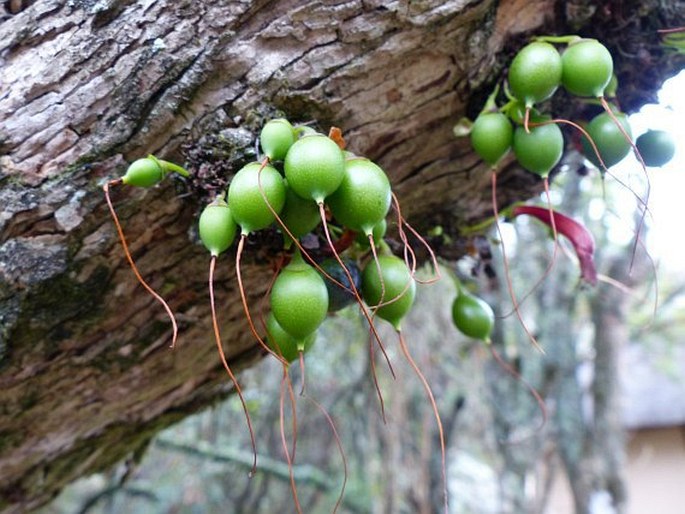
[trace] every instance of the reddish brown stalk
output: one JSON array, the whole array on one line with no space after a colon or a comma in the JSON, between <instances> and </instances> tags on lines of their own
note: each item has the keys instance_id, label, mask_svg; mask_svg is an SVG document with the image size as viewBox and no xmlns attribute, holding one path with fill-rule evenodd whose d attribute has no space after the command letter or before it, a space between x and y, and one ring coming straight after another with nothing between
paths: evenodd
<instances>
[{"instance_id":1,"label":"reddish brown stalk","mask_svg":"<svg viewBox=\"0 0 685 514\"><path fill-rule=\"evenodd\" d=\"M285 389L282 382L281 387L281 398L279 404L280 432L282 445L286 459L289 472L290 485L296 510L298 514L302 514L302 510L299 501L294 474L294 463L289 452L287 440L284 429L285 423L284 406L284 402L283 398ZM284 371L284 375L282 381L285 381L288 373Z\"/></svg>"},{"instance_id":2,"label":"reddish brown stalk","mask_svg":"<svg viewBox=\"0 0 685 514\"><path fill-rule=\"evenodd\" d=\"M387 424L384 401L376 369L375 358L374 346L373 342L373 338L370 330L369 335L369 360L370 364L373 383L376 390L380 405L382 419L384 424Z\"/></svg>"},{"instance_id":3,"label":"reddish brown stalk","mask_svg":"<svg viewBox=\"0 0 685 514\"><path fill-rule=\"evenodd\" d=\"M602 105L631 147L641 166L647 182L647 188L643 202L642 202L645 207L642 211L639 223L636 232L636 238L633 247L629 269L632 272L637 251L638 242L644 223L651 193L651 184L646 165L640 152L636 145L633 141L631 137L616 117L605 98L602 96L599 98Z\"/></svg>"},{"instance_id":4,"label":"reddish brown stalk","mask_svg":"<svg viewBox=\"0 0 685 514\"><path fill-rule=\"evenodd\" d=\"M449 513L447 487L446 456L446 449L445 440L442 422L432 390L427 380L416 363L411 356L402 333L398 328L397 333L401 350L407 361L413 369L423 386L429 399L436 421L438 427L441 450L441 468L443 484L444 510L445 514Z\"/></svg>"},{"instance_id":5,"label":"reddish brown stalk","mask_svg":"<svg viewBox=\"0 0 685 514\"><path fill-rule=\"evenodd\" d=\"M547 421L547 410L544 401L536 389L527 381L521 376L521 374L505 361L499 354L494 347L490 346L491 353L502 369L508 373L516 380L521 382L528 390L536 401L542 416L542 420L539 426L534 430L533 434L539 432L545 425ZM513 442L509 442L509 444L514 444L522 442L526 438Z\"/></svg>"},{"instance_id":6,"label":"reddish brown stalk","mask_svg":"<svg viewBox=\"0 0 685 514\"><path fill-rule=\"evenodd\" d=\"M412 258L412 266L407 265L412 271L412 275L415 281L422 284L430 284L438 281L441 277L440 268L434 251L428 243L406 220L402 215L400 205L396 195L392 192L393 206L398 215L398 221L400 237L405 245L405 250L408 245ZM430 257L435 276L427 280L420 280L415 277L416 265L416 256L409 244L402 226L406 226L409 231L413 234L426 249ZM405 262L407 260L405 251Z\"/></svg>"},{"instance_id":7,"label":"reddish brown stalk","mask_svg":"<svg viewBox=\"0 0 685 514\"><path fill-rule=\"evenodd\" d=\"M368 312L356 286L349 270L345 265L337 252L333 252L334 257L343 270L346 275L351 287L351 292L353 293L363 315L366 319L369 325L370 330L379 346L384 356L393 379L396 379L396 375L381 339L376 329L371 316ZM330 235L325 217L325 210L323 202L319 203L320 213L327 242L332 249L333 245ZM381 405L384 422L385 418L384 403L381 392L375 372L375 364L372 368L374 374L373 378ZM370 351L373 355L373 350Z\"/></svg>"},{"instance_id":8,"label":"reddish brown stalk","mask_svg":"<svg viewBox=\"0 0 685 514\"><path fill-rule=\"evenodd\" d=\"M639 161L647 179L647 188L646 199L641 197L626 184L608 170L594 141L585 129L579 125L571 121L562 119L555 119L543 122L533 124L533 126L543 125L553 123L562 123L570 125L583 134L591 146L603 172L608 174L633 194L643 209L642 215L640 221L636 234L636 238L631 259L630 268L632 270L640 233L643 225L645 216L650 211L648 205L651 187L646 167L641 155L630 137L625 130L620 122L616 118L605 99L600 97L602 104L609 115L622 133L624 137L630 144ZM604 181L602 184L604 190Z\"/></svg>"},{"instance_id":9,"label":"reddish brown stalk","mask_svg":"<svg viewBox=\"0 0 685 514\"><path fill-rule=\"evenodd\" d=\"M284 367L284 372L287 377L287 382L288 392L290 400L292 413L292 424L293 440L292 453L291 458L294 463L296 457L297 439L297 414L296 409L297 407L296 398L291 378L290 379L288 368Z\"/></svg>"},{"instance_id":10,"label":"reddish brown stalk","mask_svg":"<svg viewBox=\"0 0 685 514\"><path fill-rule=\"evenodd\" d=\"M305 360L303 351L299 351L299 362L301 373L301 385L300 396L304 396L306 391L306 377Z\"/></svg>"},{"instance_id":11,"label":"reddish brown stalk","mask_svg":"<svg viewBox=\"0 0 685 514\"><path fill-rule=\"evenodd\" d=\"M658 308L659 296L659 289L658 282L657 265L651 255L647 250L645 243L641 238L636 238L638 245L643 249L645 256L648 260L654 277L654 302L653 306L652 319L648 325L649 326L656 318ZM620 216L616 212L611 209L607 211L618 219L622 221ZM634 229L631 229L634 235L636 233Z\"/></svg>"},{"instance_id":12,"label":"reddish brown stalk","mask_svg":"<svg viewBox=\"0 0 685 514\"><path fill-rule=\"evenodd\" d=\"M677 33L681 32L685 32L685 27L676 27L674 28L662 29L658 29L657 32L661 34Z\"/></svg>"},{"instance_id":13,"label":"reddish brown stalk","mask_svg":"<svg viewBox=\"0 0 685 514\"><path fill-rule=\"evenodd\" d=\"M177 340L178 332L178 326L174 315L171 309L167 303L142 277L131 255L120 223L109 194L109 186L116 185L122 183L122 179L115 179L104 184L103 189L109 210L112 217L127 260L138 281L148 292L152 296L163 306L172 324L173 330L171 348L174 348Z\"/></svg>"},{"instance_id":14,"label":"reddish brown stalk","mask_svg":"<svg viewBox=\"0 0 685 514\"><path fill-rule=\"evenodd\" d=\"M583 136L587 139L593 150L593 152L597 158L603 171L607 172L608 170L594 141L587 131L582 127L578 124L569 120L563 119L553 119L540 122L531 123L531 127L541 126L551 124L566 124L571 126L583 134Z\"/></svg>"},{"instance_id":15,"label":"reddish brown stalk","mask_svg":"<svg viewBox=\"0 0 685 514\"><path fill-rule=\"evenodd\" d=\"M552 222L547 224L552 229L553 237L553 251L552 256L545 270L541 276L536 282L534 286L524 295L519 299L518 304L520 306L532 295L550 274L555 264L559 248L558 235L555 218L553 215L554 212L552 206L550 194L548 177L545 177L543 181L545 191L547 200L547 205L548 219ZM503 317L507 317L514 312L512 311L502 316Z\"/></svg>"},{"instance_id":16,"label":"reddish brown stalk","mask_svg":"<svg viewBox=\"0 0 685 514\"><path fill-rule=\"evenodd\" d=\"M526 205L518 205L513 208L511 215L515 217L523 214L532 216L536 218L549 226L553 225L558 228L559 233L567 237L573 246L579 261L581 270L581 278L587 283L594 286L597 282L597 273L594 261L594 256L595 244L592 235L586 227L571 218L564 215L559 212L536 206Z\"/></svg>"},{"instance_id":17,"label":"reddish brown stalk","mask_svg":"<svg viewBox=\"0 0 685 514\"><path fill-rule=\"evenodd\" d=\"M377 312L384 300L386 291L385 288L385 282L382 273L382 271L378 257L377 251L375 245L373 234L371 232L368 236L370 246L378 275L381 288L381 293L378 305L371 307L372 315L372 321L375 317ZM395 299L398 299L402 296L400 295Z\"/></svg>"},{"instance_id":18,"label":"reddish brown stalk","mask_svg":"<svg viewBox=\"0 0 685 514\"><path fill-rule=\"evenodd\" d=\"M243 251L245 239L247 238L247 234L241 234L236 254L236 261L235 265L236 269L236 275L243 307L251 332L260 345L270 354L280 361L285 366L289 365L289 363L275 352L266 344L258 333L251 316L242 280L242 277L240 267L241 256Z\"/></svg>"},{"instance_id":19,"label":"reddish brown stalk","mask_svg":"<svg viewBox=\"0 0 685 514\"><path fill-rule=\"evenodd\" d=\"M529 130L530 124L530 115L531 107L527 106L526 107L524 117L524 129L527 134L530 134L530 128Z\"/></svg>"},{"instance_id":20,"label":"reddish brown stalk","mask_svg":"<svg viewBox=\"0 0 685 514\"><path fill-rule=\"evenodd\" d=\"M343 270L350 284L352 292L363 314L370 326L370 328L374 336L386 359L390 371L394 379L396 378L395 374L381 339L375 328L373 321L367 310L358 290L354 284L353 278L349 270L345 265L338 253L334 252L333 255L336 260ZM326 239L330 247L333 247L333 245L325 218L325 209L323 203L319 203L319 207Z\"/></svg>"},{"instance_id":21,"label":"reddish brown stalk","mask_svg":"<svg viewBox=\"0 0 685 514\"><path fill-rule=\"evenodd\" d=\"M214 335L221 361L234 386L242 405L248 427L253 453L253 463L252 468L249 474L250 478L254 476L257 466L257 453L255 436L247 406L239 384L228 363L223 350L216 312L214 294L214 274L217 257L212 255L210 262L209 273L209 288L211 312Z\"/></svg>"},{"instance_id":22,"label":"reddish brown stalk","mask_svg":"<svg viewBox=\"0 0 685 514\"><path fill-rule=\"evenodd\" d=\"M513 287L510 272L508 259L506 255L504 240L499 221L499 213L497 205L496 191L497 175L495 170L493 169L491 176L492 205L496 228L500 238L506 282L509 294L512 301L514 311L520 323L529 339L536 349L544 354L544 351L528 328L523 319Z\"/></svg>"},{"instance_id":23,"label":"reddish brown stalk","mask_svg":"<svg viewBox=\"0 0 685 514\"><path fill-rule=\"evenodd\" d=\"M315 405L325 418L331 429L342 460L344 475L340 493L332 513L336 514L342 502L348 477L347 461L342 442L332 418L325 408L321 404L311 397L307 396L306 398Z\"/></svg>"},{"instance_id":24,"label":"reddish brown stalk","mask_svg":"<svg viewBox=\"0 0 685 514\"><path fill-rule=\"evenodd\" d=\"M400 211L396 207L396 211L398 215L398 233L403 244L403 257L406 265L412 276L415 276L417 267L417 260L416 255L407 238L404 228L403 219Z\"/></svg>"},{"instance_id":25,"label":"reddish brown stalk","mask_svg":"<svg viewBox=\"0 0 685 514\"><path fill-rule=\"evenodd\" d=\"M328 137L338 145L341 150L345 150L346 146L346 143L342 135L341 129L337 127L331 127L329 131Z\"/></svg>"},{"instance_id":26,"label":"reddish brown stalk","mask_svg":"<svg viewBox=\"0 0 685 514\"><path fill-rule=\"evenodd\" d=\"M296 402L292 381L289 374L289 365L282 364L283 366L284 378L281 384L281 398L283 395L283 381L284 379L288 388L293 416L292 422L293 438L292 460L294 461L295 457L297 438L297 425ZM258 307L259 313L259 318L264 332L268 332L264 315L264 304L270 293L278 275L278 270L272 276L272 277L264 294L261 299ZM279 357L283 358L282 352L279 346L275 346ZM281 431L285 428L281 427Z\"/></svg>"}]
</instances>

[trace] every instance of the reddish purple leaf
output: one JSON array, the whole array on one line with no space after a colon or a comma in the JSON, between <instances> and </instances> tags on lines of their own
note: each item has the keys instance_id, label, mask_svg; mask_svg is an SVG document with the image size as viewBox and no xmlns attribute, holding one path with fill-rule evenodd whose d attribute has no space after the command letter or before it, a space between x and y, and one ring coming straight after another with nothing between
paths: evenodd
<instances>
[{"instance_id":1,"label":"reddish purple leaf","mask_svg":"<svg viewBox=\"0 0 685 514\"><path fill-rule=\"evenodd\" d=\"M571 241L579 260L581 271L581 279L586 282L594 286L597 282L597 273L594 261L594 254L595 244L592 235L585 226L571 218L560 213L552 210L555 225L558 233L562 234ZM515 217L522 214L526 214L534 217L551 227L550 209L546 207L527 205L520 205L513 208L512 215Z\"/></svg>"}]
</instances>

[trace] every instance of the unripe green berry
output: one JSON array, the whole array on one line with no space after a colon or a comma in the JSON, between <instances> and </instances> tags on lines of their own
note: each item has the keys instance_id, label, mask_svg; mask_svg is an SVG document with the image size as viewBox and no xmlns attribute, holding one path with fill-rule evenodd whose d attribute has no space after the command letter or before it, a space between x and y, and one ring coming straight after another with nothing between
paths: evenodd
<instances>
[{"instance_id":1,"label":"unripe green berry","mask_svg":"<svg viewBox=\"0 0 685 514\"><path fill-rule=\"evenodd\" d=\"M543 177L547 176L560 160L563 153L564 143L563 136L559 127L554 123L532 127L528 134L522 126L515 129L513 147L515 155L520 165L524 168Z\"/></svg>"},{"instance_id":2,"label":"unripe green berry","mask_svg":"<svg viewBox=\"0 0 685 514\"><path fill-rule=\"evenodd\" d=\"M476 119L471 130L470 139L475 152L487 163L493 166L508 152L512 145L513 139L513 128L510 121L504 114L497 112L487 112L479 115Z\"/></svg>"},{"instance_id":3,"label":"unripe green berry","mask_svg":"<svg viewBox=\"0 0 685 514\"><path fill-rule=\"evenodd\" d=\"M336 143L324 135L309 135L303 137L295 142L287 153L284 163L285 176L294 192L303 198L313 200L317 203L321 203L339 187L344 175L344 155Z\"/></svg>"},{"instance_id":4,"label":"unripe green berry","mask_svg":"<svg viewBox=\"0 0 685 514\"><path fill-rule=\"evenodd\" d=\"M515 97L522 100L528 108L548 98L555 92L561 81L562 73L562 66L561 57L555 47L548 43L535 41L529 44L520 50L514 58L509 69L508 80L511 91Z\"/></svg>"},{"instance_id":5,"label":"unripe green berry","mask_svg":"<svg viewBox=\"0 0 685 514\"><path fill-rule=\"evenodd\" d=\"M569 45L562 55L562 85L572 94L585 97L599 97L603 96L605 89L610 82L613 74L613 62L611 54L605 46L593 39L583 39Z\"/></svg>"},{"instance_id":6,"label":"unripe green berry","mask_svg":"<svg viewBox=\"0 0 685 514\"><path fill-rule=\"evenodd\" d=\"M379 166L367 159L361 158L345 160L343 180L335 192L328 197L327 203L334 217L346 227L370 236L374 227L384 219L388 212L391 204L391 187L386 174Z\"/></svg>"},{"instance_id":7,"label":"unripe green berry","mask_svg":"<svg viewBox=\"0 0 685 514\"><path fill-rule=\"evenodd\" d=\"M232 216L231 211L228 205L224 200L219 198L205 207L200 217L199 224L199 233L201 241L214 257L219 255L229 248L235 238L237 230L237 226Z\"/></svg>"},{"instance_id":8,"label":"unripe green berry","mask_svg":"<svg viewBox=\"0 0 685 514\"><path fill-rule=\"evenodd\" d=\"M290 122L285 119L274 119L266 123L262 129L260 135L260 144L265 155L271 160L283 160L289 149L296 140L296 134Z\"/></svg>"},{"instance_id":9,"label":"unripe green berry","mask_svg":"<svg viewBox=\"0 0 685 514\"><path fill-rule=\"evenodd\" d=\"M471 294L465 292L461 292L454 301L452 307L452 313L453 321L457 329L468 337L484 341L489 342L495 319L492 309L485 301Z\"/></svg>"},{"instance_id":10,"label":"unripe green berry","mask_svg":"<svg viewBox=\"0 0 685 514\"><path fill-rule=\"evenodd\" d=\"M124 184L140 187L150 187L162 181L166 174L158 160L152 157L145 157L137 160L131 163L122 179Z\"/></svg>"},{"instance_id":11,"label":"unripe green berry","mask_svg":"<svg viewBox=\"0 0 685 514\"><path fill-rule=\"evenodd\" d=\"M372 259L366 265L362 273L362 294L365 301L372 309L378 305L383 305L375 311L379 317L391 323L396 329L400 331L401 321L411 308L415 298L416 284L404 261L393 255L380 255L378 259L378 264ZM378 272L380 266L382 283Z\"/></svg>"},{"instance_id":12,"label":"unripe green berry","mask_svg":"<svg viewBox=\"0 0 685 514\"><path fill-rule=\"evenodd\" d=\"M260 171L261 163L250 163L242 168L233 178L228 188L228 202L234 219L240 226L244 235L267 227L275 221L275 217L271 210L279 214L285 202L286 188L282 176L275 168L267 165ZM264 200L265 195L269 205Z\"/></svg>"}]
</instances>

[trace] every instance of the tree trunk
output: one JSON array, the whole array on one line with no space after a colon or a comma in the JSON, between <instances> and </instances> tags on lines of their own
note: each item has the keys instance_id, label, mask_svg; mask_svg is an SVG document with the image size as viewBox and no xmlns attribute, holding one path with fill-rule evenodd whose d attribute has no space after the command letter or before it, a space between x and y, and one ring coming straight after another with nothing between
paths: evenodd
<instances>
[{"instance_id":1,"label":"tree trunk","mask_svg":"<svg viewBox=\"0 0 685 514\"><path fill-rule=\"evenodd\" d=\"M457 258L465 251L459 228L490 215L488 174L465 140L454 140L451 127L463 115L475 116L515 50L529 34L579 32L600 37L615 53L624 109L632 109L653 98L655 89L674 68L674 60L660 50L656 28L684 23L676 2L590 2L429 0L417 2L339 1L226 1L190 2L114 0L94 1L22 0L2 3L0 33L0 320L0 512L24 512L45 503L72 479L99 470L144 447L155 432L231 391L212 344L206 283L209 258L196 239L197 213L243 163L254 159L254 139L264 120L282 113L294 122L314 121L319 127L340 126L351 149L378 162L387 170L408 220L421 231L439 224L450 238L432 241L444 258ZM127 162L150 153L185 165L194 175L189 181L169 181L149 190L113 188L113 195L136 262L153 287L164 293L181 324L178 347L169 351L170 327L159 305L139 287L128 267L104 202L101 185L123 173ZM230 257L220 261L216 287L221 326L230 363L237 370L253 364L262 355L247 328L237 294ZM270 278L269 264L277 255L278 241L272 234L252 239L244 269L250 302L255 308ZM499 200L502 205L531 196L541 184L509 160L501 174ZM649 63L654 73L640 72Z\"/></svg>"}]
</instances>

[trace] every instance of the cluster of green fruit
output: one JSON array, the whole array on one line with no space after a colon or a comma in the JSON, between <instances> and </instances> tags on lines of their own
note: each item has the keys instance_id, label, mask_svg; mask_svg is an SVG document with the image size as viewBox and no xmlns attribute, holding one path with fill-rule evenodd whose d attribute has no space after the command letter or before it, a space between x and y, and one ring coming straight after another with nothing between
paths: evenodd
<instances>
[{"instance_id":1,"label":"cluster of green fruit","mask_svg":"<svg viewBox=\"0 0 685 514\"><path fill-rule=\"evenodd\" d=\"M275 225L283 231L287 247L296 246L288 265L281 269L270 291L271 310L265 321L268 345L275 354L286 362L290 362L312 345L318 328L328 314L362 299L373 315L386 320L399 330L402 320L414 302L416 284L413 272L404 260L393 255L384 241L387 215L392 203L391 183L382 169L371 161L346 151L341 138L335 139L316 132L307 126L294 127L286 119L274 119L264 124L259 140L266 159L261 162L249 163L236 173L225 192L204 208L199 219L199 236L212 258L210 270L210 293L212 285L215 260L233 244L240 231L240 239L236 261L240 289L253 333L260 339L250 317L240 276L240 258L245 238L251 233ZM355 259L330 257L318 262L306 253L297 240L323 224L327 235L326 208L340 226L336 229L354 234L350 254L364 257L361 270ZM460 289L454 303L453 314L456 327L470 337L488 341L492 325L492 311L483 301ZM133 161L123 177L110 182L104 187L117 183L141 187L152 187L173 171L188 177L188 172L178 165L150 156ZM130 263L140 281L167 309L174 325L174 343L177 334L176 324L168 305L143 281L127 251ZM366 258L371 248L374 258ZM112 208L118 230L120 226ZM120 232L125 249L127 243Z\"/></svg>"},{"instance_id":2,"label":"cluster of green fruit","mask_svg":"<svg viewBox=\"0 0 685 514\"><path fill-rule=\"evenodd\" d=\"M445 474L445 449L440 418L430 386L412 358L401 332L402 320L414 303L416 288L416 258L404 232L405 227L422 239L404 220L396 202L398 230L405 246L405 260L394 255L384 240L387 215L395 199L386 173L370 160L345 151L343 138L333 129L329 137L304 126L294 127L286 119L274 119L264 124L259 140L265 157L262 161L247 164L234 175L227 189L202 210L199 220L199 237L210 254L209 289L214 335L223 366L233 382L242 403L251 437L256 468L256 444L249 413L238 382L231 370L224 353L214 301L214 272L217 260L239 237L236 252L236 275L243 305L253 335L271 353L283 363L286 378L288 364L304 354L312 344L317 330L328 314L356 302L364 315L381 349L383 345L374 327L375 316L388 321L397 331L402 352L421 380L433 408L441 435L444 478ZM289 261L278 273L269 290L270 311L263 323L267 336L264 342L251 317L241 276L240 261L246 238L252 233L273 226L282 230ZM147 188L158 183L172 171L188 177L184 168L150 156L132 162L124 176L104 184L105 194L128 260L139 281L165 307L174 327L173 347L177 334L177 325L169 306L141 277L128 250L125 238L109 197L109 187L118 183ZM488 305L459 286L452 310L455 326L467 336L489 342L494 317ZM334 257L311 256L298 240L313 231L325 235L327 252ZM334 242L330 231L339 235Z\"/></svg>"},{"instance_id":3,"label":"cluster of green fruit","mask_svg":"<svg viewBox=\"0 0 685 514\"><path fill-rule=\"evenodd\" d=\"M227 191L204 209L199 220L200 238L214 258L232 245L240 226L241 242L249 233L275 225L283 231L289 246L296 245L291 262L280 271L270 291L271 311L265 324L271 349L286 361L290 361L310 346L316 331L330 310L339 309L347 303L361 297L377 316L390 322L397 328L414 301L415 285L412 274L403 260L392 255L382 240L386 224L385 220L392 203L390 183L384 171L372 161L343 150L338 142L307 127L293 127L286 119L275 119L266 123L260 133L260 145L266 157L263 161L248 164L238 171L231 181ZM367 261L361 273L361 284L356 280L357 268L349 260L346 265L335 251L336 262L317 263L302 248L298 239L322 224L327 235L326 208L342 229L356 232L363 236L360 244L369 248L378 245L381 255Z\"/></svg>"},{"instance_id":4,"label":"cluster of green fruit","mask_svg":"<svg viewBox=\"0 0 685 514\"><path fill-rule=\"evenodd\" d=\"M604 99L615 96L617 83L613 70L613 59L607 48L596 40L570 36L556 37L541 37L527 45L516 54L509 68L506 92L509 102L499 110L495 103L495 92L473 124L470 133L473 148L484 161L494 167L511 148L517 160L523 168L544 177L557 165L563 153L564 139L558 123L569 123L583 132L582 143L584 155L602 170L613 166L625 157L633 147L631 131L626 116ZM568 120L554 119L536 110L535 106L548 99L556 92L560 85L572 95L600 102L606 111L591 119L584 129ZM674 145L668 133L661 131L650 131L638 138L637 148L647 166L661 166L673 157ZM566 45L561 54L552 43L562 43Z\"/></svg>"}]
</instances>

